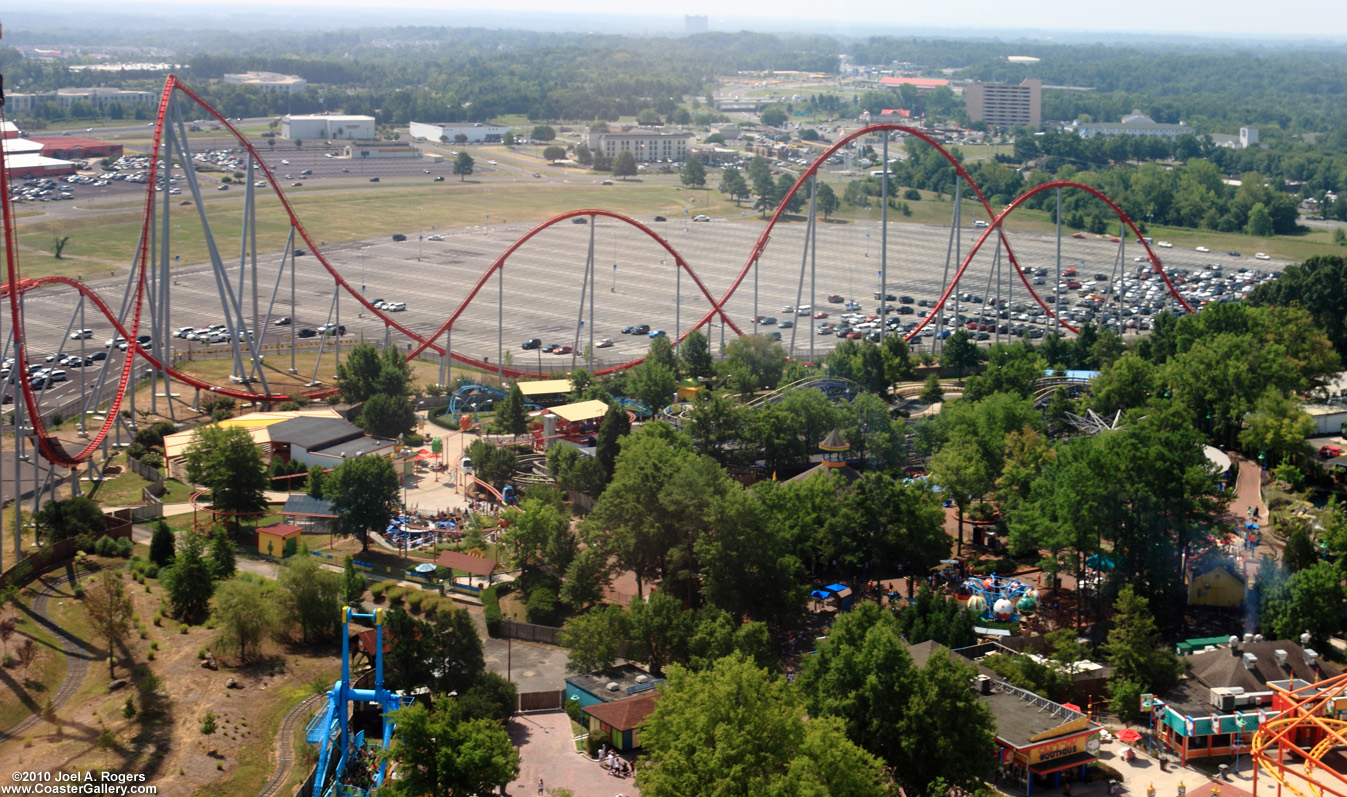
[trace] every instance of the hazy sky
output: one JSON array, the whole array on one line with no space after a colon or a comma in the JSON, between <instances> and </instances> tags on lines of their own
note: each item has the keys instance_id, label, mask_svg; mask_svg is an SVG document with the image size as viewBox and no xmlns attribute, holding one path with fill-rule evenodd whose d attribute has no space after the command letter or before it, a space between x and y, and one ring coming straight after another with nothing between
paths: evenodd
<instances>
[{"instance_id":1,"label":"hazy sky","mask_svg":"<svg viewBox=\"0 0 1347 797\"><path fill-rule=\"evenodd\" d=\"M840 3L821 3L816 0L688 0L659 7L663 20L680 19L683 14L708 14L712 30L779 29L784 21L816 20L818 32L864 33L865 29L940 28L955 37L989 29L1063 30L1103 34L1122 32L1185 36L1217 35L1342 37L1347 34L1347 7L1339 0L1303 0L1288 6L1265 0L1236 0L1220 3L1191 0L1133 0L1129 2L1097 3L1075 0L966 0L893 3L880 0L846 0ZM361 0L235 0L239 4L270 7L293 6L377 10L385 24L412 25L452 12L545 12L582 15L590 19L601 19L606 15L641 16L645 9L626 0L590 0L574 5L559 5L553 0L507 0L499 4L464 3L459 0L423 0L414 8L397 8L408 4L403 0L380 4ZM225 4L208 0L183 0L175 7L220 10ZM518 17L517 26L532 27L526 17ZM17 5L24 6L33 0L21 0Z\"/></svg>"}]
</instances>

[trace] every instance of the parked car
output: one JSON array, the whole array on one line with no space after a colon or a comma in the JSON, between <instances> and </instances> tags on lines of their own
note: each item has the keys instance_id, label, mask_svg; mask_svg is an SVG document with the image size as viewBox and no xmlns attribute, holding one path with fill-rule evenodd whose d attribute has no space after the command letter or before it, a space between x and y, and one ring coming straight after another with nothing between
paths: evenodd
<instances>
[{"instance_id":1,"label":"parked car","mask_svg":"<svg viewBox=\"0 0 1347 797\"><path fill-rule=\"evenodd\" d=\"M571 346L567 345L561 345L556 348L552 353L560 355L568 354L572 353L573 350Z\"/></svg>"},{"instance_id":2,"label":"parked car","mask_svg":"<svg viewBox=\"0 0 1347 797\"><path fill-rule=\"evenodd\" d=\"M698 215L691 219L695 222L707 222L712 221L710 217L706 215Z\"/></svg>"},{"instance_id":3,"label":"parked car","mask_svg":"<svg viewBox=\"0 0 1347 797\"><path fill-rule=\"evenodd\" d=\"M1255 254L1255 258L1259 260L1271 260L1270 256L1264 253L1259 252Z\"/></svg>"},{"instance_id":4,"label":"parked car","mask_svg":"<svg viewBox=\"0 0 1347 797\"><path fill-rule=\"evenodd\" d=\"M585 216L577 216L572 219L572 224L587 224L588 220Z\"/></svg>"},{"instance_id":5,"label":"parked car","mask_svg":"<svg viewBox=\"0 0 1347 797\"><path fill-rule=\"evenodd\" d=\"M660 216L656 215L653 219L654 222L665 222L668 220L664 216Z\"/></svg>"},{"instance_id":6,"label":"parked car","mask_svg":"<svg viewBox=\"0 0 1347 797\"><path fill-rule=\"evenodd\" d=\"M309 338L317 336L317 331L312 328L301 328L296 332L298 338Z\"/></svg>"},{"instance_id":7,"label":"parked car","mask_svg":"<svg viewBox=\"0 0 1347 797\"><path fill-rule=\"evenodd\" d=\"M69 336L69 339L74 340L88 339L93 337L94 333L93 329L83 329L72 331Z\"/></svg>"},{"instance_id":8,"label":"parked car","mask_svg":"<svg viewBox=\"0 0 1347 797\"><path fill-rule=\"evenodd\" d=\"M633 328L632 334L641 335L649 333L651 329L649 325L645 324L640 324Z\"/></svg>"},{"instance_id":9,"label":"parked car","mask_svg":"<svg viewBox=\"0 0 1347 797\"><path fill-rule=\"evenodd\" d=\"M369 182L375 183L380 182L380 178L377 176L369 178Z\"/></svg>"},{"instance_id":10,"label":"parked car","mask_svg":"<svg viewBox=\"0 0 1347 797\"><path fill-rule=\"evenodd\" d=\"M664 330L660 329L656 329L649 332L648 336L651 340L659 337L664 337L666 334Z\"/></svg>"},{"instance_id":11,"label":"parked car","mask_svg":"<svg viewBox=\"0 0 1347 797\"><path fill-rule=\"evenodd\" d=\"M530 350L539 349L542 344L541 340L536 338L525 340L521 345L521 350Z\"/></svg>"},{"instance_id":12,"label":"parked car","mask_svg":"<svg viewBox=\"0 0 1347 797\"><path fill-rule=\"evenodd\" d=\"M832 294L827 297L827 302L838 304L844 302L844 297L838 294Z\"/></svg>"},{"instance_id":13,"label":"parked car","mask_svg":"<svg viewBox=\"0 0 1347 797\"><path fill-rule=\"evenodd\" d=\"M605 338L597 342L596 348L605 348L610 347L614 345L614 340Z\"/></svg>"},{"instance_id":14,"label":"parked car","mask_svg":"<svg viewBox=\"0 0 1347 797\"><path fill-rule=\"evenodd\" d=\"M396 242L401 242L407 240L407 235L399 233L392 235L392 240Z\"/></svg>"},{"instance_id":15,"label":"parked car","mask_svg":"<svg viewBox=\"0 0 1347 797\"><path fill-rule=\"evenodd\" d=\"M289 317L281 317L274 322L274 326L288 326L292 324L292 319Z\"/></svg>"}]
</instances>

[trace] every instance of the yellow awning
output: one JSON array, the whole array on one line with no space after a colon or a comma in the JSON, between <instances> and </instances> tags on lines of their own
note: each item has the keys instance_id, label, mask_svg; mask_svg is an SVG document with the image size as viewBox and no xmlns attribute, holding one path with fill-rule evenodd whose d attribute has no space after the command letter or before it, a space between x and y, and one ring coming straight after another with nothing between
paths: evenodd
<instances>
[{"instance_id":1,"label":"yellow awning","mask_svg":"<svg viewBox=\"0 0 1347 797\"><path fill-rule=\"evenodd\" d=\"M565 420L572 423L599 418L603 417L608 410L608 403L601 400L591 400L552 408L551 412Z\"/></svg>"},{"instance_id":2,"label":"yellow awning","mask_svg":"<svg viewBox=\"0 0 1347 797\"><path fill-rule=\"evenodd\" d=\"M570 379L554 379L552 380L522 381L517 383L522 393L526 398L536 396L570 393L573 389Z\"/></svg>"}]
</instances>

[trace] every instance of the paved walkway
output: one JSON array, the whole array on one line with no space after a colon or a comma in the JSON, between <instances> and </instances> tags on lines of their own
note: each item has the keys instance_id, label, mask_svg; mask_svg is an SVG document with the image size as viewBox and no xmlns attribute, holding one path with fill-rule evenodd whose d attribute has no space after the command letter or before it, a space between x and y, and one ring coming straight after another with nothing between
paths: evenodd
<instances>
[{"instance_id":1,"label":"paved walkway","mask_svg":"<svg viewBox=\"0 0 1347 797\"><path fill-rule=\"evenodd\" d=\"M539 778L543 780L546 792L561 788L569 789L575 797L612 797L619 794L629 797L640 797L631 777L620 778L610 775L595 761L575 750L569 717L562 711L514 716L508 723L509 734L521 757L519 776L504 792L513 797L535 797Z\"/></svg>"}]
</instances>

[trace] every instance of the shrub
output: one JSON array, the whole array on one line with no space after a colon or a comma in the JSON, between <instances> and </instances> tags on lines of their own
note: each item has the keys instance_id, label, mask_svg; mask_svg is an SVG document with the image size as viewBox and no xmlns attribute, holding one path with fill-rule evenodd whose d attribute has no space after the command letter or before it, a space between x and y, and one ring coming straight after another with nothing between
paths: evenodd
<instances>
[{"instance_id":1,"label":"shrub","mask_svg":"<svg viewBox=\"0 0 1347 797\"><path fill-rule=\"evenodd\" d=\"M402 587L398 586L394 586L387 591L386 596L391 606L402 606L408 591Z\"/></svg>"},{"instance_id":2,"label":"shrub","mask_svg":"<svg viewBox=\"0 0 1347 797\"><path fill-rule=\"evenodd\" d=\"M179 623L178 630L180 635L185 635L189 632L189 627L187 623Z\"/></svg>"},{"instance_id":3,"label":"shrub","mask_svg":"<svg viewBox=\"0 0 1347 797\"><path fill-rule=\"evenodd\" d=\"M564 707L566 712L572 721L581 726L585 726L582 709L578 696L573 696L565 701Z\"/></svg>"},{"instance_id":4,"label":"shrub","mask_svg":"<svg viewBox=\"0 0 1347 797\"><path fill-rule=\"evenodd\" d=\"M558 600L554 590L546 586L540 585L531 590L527 598L526 613L529 622L544 625L552 625L555 621L558 608Z\"/></svg>"},{"instance_id":5,"label":"shrub","mask_svg":"<svg viewBox=\"0 0 1347 797\"><path fill-rule=\"evenodd\" d=\"M426 620L433 621L442 604L442 599L438 595L430 593L423 593L423 598L421 602L421 608Z\"/></svg>"},{"instance_id":6,"label":"shrub","mask_svg":"<svg viewBox=\"0 0 1347 797\"><path fill-rule=\"evenodd\" d=\"M18 665L18 661L14 655L6 652L1 659L0 657L0 665L7 669L11 669Z\"/></svg>"},{"instance_id":7,"label":"shrub","mask_svg":"<svg viewBox=\"0 0 1347 797\"><path fill-rule=\"evenodd\" d=\"M387 590L392 586L390 582L382 581L376 581L369 586L373 601L377 603L383 601Z\"/></svg>"},{"instance_id":8,"label":"shrub","mask_svg":"<svg viewBox=\"0 0 1347 797\"><path fill-rule=\"evenodd\" d=\"M200 730L203 735L209 735L214 733L216 729L216 718L213 712L207 712L202 719Z\"/></svg>"},{"instance_id":9,"label":"shrub","mask_svg":"<svg viewBox=\"0 0 1347 797\"><path fill-rule=\"evenodd\" d=\"M480 595L483 603L485 621L488 632L491 636L499 636L503 621L498 598L496 585L483 589Z\"/></svg>"},{"instance_id":10,"label":"shrub","mask_svg":"<svg viewBox=\"0 0 1347 797\"><path fill-rule=\"evenodd\" d=\"M199 648L196 655L199 660L204 660L207 654L207 650L204 646Z\"/></svg>"},{"instance_id":11,"label":"shrub","mask_svg":"<svg viewBox=\"0 0 1347 797\"><path fill-rule=\"evenodd\" d=\"M98 538L93 547L94 553L100 556L108 557L115 556L117 552L117 542L105 535Z\"/></svg>"},{"instance_id":12,"label":"shrub","mask_svg":"<svg viewBox=\"0 0 1347 797\"><path fill-rule=\"evenodd\" d=\"M73 596L77 599L82 599L84 596L84 589L83 585L78 583L73 586L72 592Z\"/></svg>"},{"instance_id":13,"label":"shrub","mask_svg":"<svg viewBox=\"0 0 1347 797\"><path fill-rule=\"evenodd\" d=\"M405 600L407 607L410 612L420 612L425 598L425 593L419 590L408 590L405 596Z\"/></svg>"}]
</instances>

